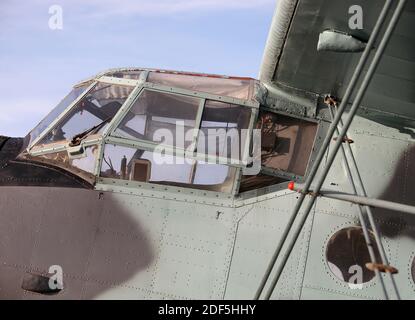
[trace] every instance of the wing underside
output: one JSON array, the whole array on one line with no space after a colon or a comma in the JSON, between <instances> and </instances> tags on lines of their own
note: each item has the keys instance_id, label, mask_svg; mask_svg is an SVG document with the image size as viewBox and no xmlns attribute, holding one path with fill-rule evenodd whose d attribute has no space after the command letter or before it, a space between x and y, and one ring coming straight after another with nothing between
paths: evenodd
<instances>
[{"instance_id":1,"label":"wing underside","mask_svg":"<svg viewBox=\"0 0 415 320\"><path fill-rule=\"evenodd\" d=\"M317 46L320 34L326 30L333 30L350 35L363 41L367 41L383 6L383 1L367 0L280 0L273 21L266 47L260 73L260 80L270 87L289 94L302 96L331 94L341 98L347 86L361 53L349 52L317 51ZM415 2L407 2L406 7L362 103L363 108L377 114L378 119L398 119L403 122L412 124L415 117L415 35L412 31L415 26ZM350 8L357 5L362 8L363 29L350 29L349 21L352 17ZM379 38L375 46L379 43Z\"/></svg>"}]
</instances>

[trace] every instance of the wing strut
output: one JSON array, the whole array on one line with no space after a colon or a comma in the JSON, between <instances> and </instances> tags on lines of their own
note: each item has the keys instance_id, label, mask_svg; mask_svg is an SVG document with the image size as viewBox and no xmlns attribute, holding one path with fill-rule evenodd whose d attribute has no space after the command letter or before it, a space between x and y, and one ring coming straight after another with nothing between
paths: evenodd
<instances>
[{"instance_id":1,"label":"wing strut","mask_svg":"<svg viewBox=\"0 0 415 320\"><path fill-rule=\"evenodd\" d=\"M351 108L333 148L328 157L326 166L323 169L315 184L314 191L304 210L289 242L277 266L276 272L265 295L265 299L270 299L293 249L306 221L330 169L342 144L345 137L370 83L387 45L400 18L402 12L407 0L399 0L395 10L372 60L365 76L359 87ZM297 217L307 194L308 194L327 151L334 134L338 128L343 114L349 102L350 98L367 63L372 49L389 12L393 0L386 0L366 47L355 70L336 114L332 122L321 148L306 180L303 191L298 200L272 258L254 298L259 299L267 283L280 255L282 249L286 242L288 237L292 230ZM378 267L374 269L378 277L383 290L384 298L389 299L383 278ZM366 236L367 231L368 232L366 224L361 224ZM380 243L379 233L375 232L375 236ZM371 220L370 215L368 211L369 222L373 222L373 215ZM369 253L372 249L369 241L368 245ZM372 264L377 265L375 260L374 262L372 258ZM396 289L397 298L399 299L399 294ZM387 266L387 260L382 263ZM380 251L385 251L379 247Z\"/></svg>"}]
</instances>

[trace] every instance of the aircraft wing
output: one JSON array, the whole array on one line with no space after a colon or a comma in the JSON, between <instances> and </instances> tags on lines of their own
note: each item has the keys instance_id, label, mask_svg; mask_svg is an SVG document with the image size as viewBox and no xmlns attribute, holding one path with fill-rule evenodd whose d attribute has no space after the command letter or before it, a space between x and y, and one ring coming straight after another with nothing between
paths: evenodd
<instances>
[{"instance_id":1,"label":"aircraft wing","mask_svg":"<svg viewBox=\"0 0 415 320\"><path fill-rule=\"evenodd\" d=\"M347 52L317 51L320 33L326 30L335 30L352 36L363 41L367 41L384 4L384 1L374 0L279 0L273 20L266 47L260 73L260 80L269 87L291 96L323 96L327 94L342 97L361 54L357 52ZM414 128L415 110L415 35L413 31L415 27L415 1L408 1L399 23L391 39L364 99L361 108L379 120L390 120L394 119L398 122L409 124ZM349 22L353 15L349 11L351 7L356 5L360 6L362 10L363 29L350 29ZM383 29L387 24L397 2L396 0Z\"/></svg>"}]
</instances>

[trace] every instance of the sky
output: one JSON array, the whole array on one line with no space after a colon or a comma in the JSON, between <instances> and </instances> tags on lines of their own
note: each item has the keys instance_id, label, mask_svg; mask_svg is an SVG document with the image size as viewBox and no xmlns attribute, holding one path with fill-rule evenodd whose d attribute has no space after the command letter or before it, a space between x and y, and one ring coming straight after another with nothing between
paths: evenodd
<instances>
[{"instance_id":1,"label":"sky","mask_svg":"<svg viewBox=\"0 0 415 320\"><path fill-rule=\"evenodd\" d=\"M74 84L106 69L118 67L144 67L251 77L257 78L276 0L27 0L0 0L0 135L24 136L69 92ZM62 29L52 30L48 23L55 12L49 13L50 7L56 5L62 7Z\"/></svg>"}]
</instances>

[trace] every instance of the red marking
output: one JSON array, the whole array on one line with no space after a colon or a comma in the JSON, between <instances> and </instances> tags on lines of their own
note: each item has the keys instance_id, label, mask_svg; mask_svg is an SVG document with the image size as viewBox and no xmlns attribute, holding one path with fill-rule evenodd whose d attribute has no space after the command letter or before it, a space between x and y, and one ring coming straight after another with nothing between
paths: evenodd
<instances>
[{"instance_id":1,"label":"red marking","mask_svg":"<svg viewBox=\"0 0 415 320\"><path fill-rule=\"evenodd\" d=\"M295 187L295 183L293 182L289 182L288 187L288 189L294 191Z\"/></svg>"}]
</instances>

